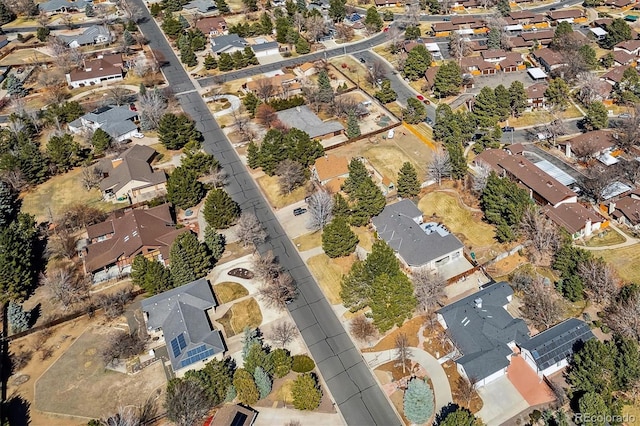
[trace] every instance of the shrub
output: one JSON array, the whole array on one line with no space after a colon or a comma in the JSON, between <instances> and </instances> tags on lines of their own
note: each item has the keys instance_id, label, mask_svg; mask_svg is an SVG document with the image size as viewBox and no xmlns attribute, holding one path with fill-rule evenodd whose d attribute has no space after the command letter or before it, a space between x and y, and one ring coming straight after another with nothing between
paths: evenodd
<instances>
[{"instance_id":1,"label":"shrub","mask_svg":"<svg viewBox=\"0 0 640 426\"><path fill-rule=\"evenodd\" d=\"M315 363L311 358L306 355L293 355L292 371L299 373L304 373L309 372L315 368Z\"/></svg>"},{"instance_id":2,"label":"shrub","mask_svg":"<svg viewBox=\"0 0 640 426\"><path fill-rule=\"evenodd\" d=\"M287 99L275 99L267 103L276 111L280 111L295 107L300 106L305 104L305 99L301 96L294 96Z\"/></svg>"}]
</instances>

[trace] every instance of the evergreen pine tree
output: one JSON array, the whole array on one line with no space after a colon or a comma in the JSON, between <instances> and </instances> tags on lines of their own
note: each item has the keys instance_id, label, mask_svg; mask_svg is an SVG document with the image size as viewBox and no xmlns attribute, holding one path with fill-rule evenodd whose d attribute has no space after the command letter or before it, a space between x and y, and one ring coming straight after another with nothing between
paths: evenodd
<instances>
[{"instance_id":1,"label":"evergreen pine tree","mask_svg":"<svg viewBox=\"0 0 640 426\"><path fill-rule=\"evenodd\" d=\"M25 331L29 328L30 318L30 313L23 310L23 306L11 300L8 305L7 312L7 316L10 327L13 334L19 333Z\"/></svg>"},{"instance_id":2,"label":"evergreen pine tree","mask_svg":"<svg viewBox=\"0 0 640 426\"><path fill-rule=\"evenodd\" d=\"M281 378L287 375L291 371L292 363L292 358L287 350L282 348L279 348L272 351L269 355L271 364L272 364L274 369L273 372L275 378Z\"/></svg>"},{"instance_id":3,"label":"evergreen pine tree","mask_svg":"<svg viewBox=\"0 0 640 426\"><path fill-rule=\"evenodd\" d=\"M166 291L174 287L172 277L169 269L165 267L159 261L154 260L148 262L143 282L140 285L144 290L153 295Z\"/></svg>"},{"instance_id":4,"label":"evergreen pine tree","mask_svg":"<svg viewBox=\"0 0 640 426\"><path fill-rule=\"evenodd\" d=\"M431 417L434 411L434 397L433 392L426 382L422 379L418 378L414 378L409 382L404 395L404 402L403 404L405 417L411 422L417 424L422 424L427 422Z\"/></svg>"},{"instance_id":5,"label":"evergreen pine tree","mask_svg":"<svg viewBox=\"0 0 640 426\"><path fill-rule=\"evenodd\" d=\"M389 79L384 79L380 85L380 89L373 95L382 103L387 103L395 101L397 99L397 95L395 91L391 87L391 83Z\"/></svg>"},{"instance_id":6,"label":"evergreen pine tree","mask_svg":"<svg viewBox=\"0 0 640 426\"><path fill-rule=\"evenodd\" d=\"M504 17L508 16L511 11L509 0L498 0L497 5L496 4L497 9L503 17Z\"/></svg>"},{"instance_id":7,"label":"evergreen pine tree","mask_svg":"<svg viewBox=\"0 0 640 426\"><path fill-rule=\"evenodd\" d=\"M382 332L386 332L395 325L401 326L404 321L411 318L417 303L414 295L413 286L408 277L403 272L398 272L393 275L389 275L384 273L376 277L371 287L371 296L369 304L374 325Z\"/></svg>"},{"instance_id":8,"label":"evergreen pine tree","mask_svg":"<svg viewBox=\"0 0 640 426\"><path fill-rule=\"evenodd\" d=\"M221 14L225 14L230 12L230 9L228 5L225 0L215 0L215 3L218 10Z\"/></svg>"},{"instance_id":9,"label":"evergreen pine tree","mask_svg":"<svg viewBox=\"0 0 640 426\"><path fill-rule=\"evenodd\" d=\"M144 83L140 83L139 88L139 97L145 96L147 92L146 85L145 87Z\"/></svg>"},{"instance_id":10,"label":"evergreen pine tree","mask_svg":"<svg viewBox=\"0 0 640 426\"><path fill-rule=\"evenodd\" d=\"M10 299L17 301L22 301L30 294L37 282L38 267L35 265L41 260L36 258L36 243L38 239L38 234L33 216L23 213L18 213L16 219L11 222L3 228L0 228L0 265L11 265L4 269L0 277L0 293L5 300Z\"/></svg>"},{"instance_id":11,"label":"evergreen pine tree","mask_svg":"<svg viewBox=\"0 0 640 426\"><path fill-rule=\"evenodd\" d=\"M123 39L125 46L130 46L134 44L135 44L135 40L131 33L127 30L126 29L123 33Z\"/></svg>"},{"instance_id":12,"label":"evergreen pine tree","mask_svg":"<svg viewBox=\"0 0 640 426\"><path fill-rule=\"evenodd\" d=\"M205 192L204 185L198 181L197 175L194 171L184 167L177 167L171 174L167 180L167 196L169 201L179 208L184 209L195 206L204 198Z\"/></svg>"},{"instance_id":13,"label":"evergreen pine tree","mask_svg":"<svg viewBox=\"0 0 640 426\"><path fill-rule=\"evenodd\" d=\"M177 39L182 32L183 31L183 27L179 20L174 17L170 10L166 13L165 13L161 27L164 32L169 38L173 40Z\"/></svg>"},{"instance_id":14,"label":"evergreen pine tree","mask_svg":"<svg viewBox=\"0 0 640 426\"><path fill-rule=\"evenodd\" d=\"M224 72L233 70L234 66L234 61L230 54L226 53L221 53L219 56L218 62L218 66L219 70Z\"/></svg>"},{"instance_id":15,"label":"evergreen pine tree","mask_svg":"<svg viewBox=\"0 0 640 426\"><path fill-rule=\"evenodd\" d=\"M350 208L348 203L345 199L339 192L334 195L334 201L333 205L332 214L334 218L342 217L348 219L350 215Z\"/></svg>"},{"instance_id":16,"label":"evergreen pine tree","mask_svg":"<svg viewBox=\"0 0 640 426\"><path fill-rule=\"evenodd\" d=\"M346 16L346 0L330 0L328 13L332 20L336 23L343 21Z\"/></svg>"},{"instance_id":17,"label":"evergreen pine tree","mask_svg":"<svg viewBox=\"0 0 640 426\"><path fill-rule=\"evenodd\" d=\"M345 181L343 185L343 189L346 194L350 195L355 192L358 187L367 179L370 178L367 170L363 162L356 158L352 158L348 166L349 174Z\"/></svg>"},{"instance_id":18,"label":"evergreen pine tree","mask_svg":"<svg viewBox=\"0 0 640 426\"><path fill-rule=\"evenodd\" d=\"M185 48L181 49L180 52L181 61L189 67L194 67L198 64L197 57L193 51L193 50L190 45L186 45Z\"/></svg>"},{"instance_id":19,"label":"evergreen pine tree","mask_svg":"<svg viewBox=\"0 0 640 426\"><path fill-rule=\"evenodd\" d=\"M522 82L516 80L511 84L509 88L510 104L511 114L516 117L520 116L527 106L527 96L526 91Z\"/></svg>"},{"instance_id":20,"label":"evergreen pine tree","mask_svg":"<svg viewBox=\"0 0 640 426\"><path fill-rule=\"evenodd\" d=\"M207 54L204 58L204 66L206 70L210 70L214 69L218 67L218 63L214 56L210 55L212 54Z\"/></svg>"},{"instance_id":21,"label":"evergreen pine tree","mask_svg":"<svg viewBox=\"0 0 640 426\"><path fill-rule=\"evenodd\" d=\"M487 38L487 47L490 49L500 49L501 47L501 29L498 27L491 27L488 33Z\"/></svg>"},{"instance_id":22,"label":"evergreen pine tree","mask_svg":"<svg viewBox=\"0 0 640 426\"><path fill-rule=\"evenodd\" d=\"M171 275L176 286L180 286L205 276L211 270L211 258L205 246L198 242L197 237L192 232L186 232L179 235L175 240L170 249L170 261Z\"/></svg>"},{"instance_id":23,"label":"evergreen pine tree","mask_svg":"<svg viewBox=\"0 0 640 426\"><path fill-rule=\"evenodd\" d=\"M317 80L318 88L318 100L322 103L328 103L334 100L334 92L331 86L330 79L326 71L322 70L318 75L318 82Z\"/></svg>"},{"instance_id":24,"label":"evergreen pine tree","mask_svg":"<svg viewBox=\"0 0 640 426\"><path fill-rule=\"evenodd\" d=\"M78 143L74 141L73 136L69 134L65 134L60 136L52 136L47 143L47 155L56 168L62 172L66 172L79 163L79 158L80 148Z\"/></svg>"},{"instance_id":25,"label":"evergreen pine tree","mask_svg":"<svg viewBox=\"0 0 640 426\"><path fill-rule=\"evenodd\" d=\"M360 136L361 132L358 120L354 112L352 111L348 114L346 134L349 139L354 138Z\"/></svg>"},{"instance_id":26,"label":"evergreen pine tree","mask_svg":"<svg viewBox=\"0 0 640 426\"><path fill-rule=\"evenodd\" d=\"M247 147L247 163L251 169L255 169L260 166L260 149L257 144L252 140Z\"/></svg>"},{"instance_id":27,"label":"evergreen pine tree","mask_svg":"<svg viewBox=\"0 0 640 426\"><path fill-rule=\"evenodd\" d=\"M418 180L417 173L413 165L409 162L405 162L402 166L398 174L397 189L398 195L405 198L416 197L420 191L420 184Z\"/></svg>"},{"instance_id":28,"label":"evergreen pine tree","mask_svg":"<svg viewBox=\"0 0 640 426\"><path fill-rule=\"evenodd\" d=\"M306 54L310 52L310 45L306 39L304 37L300 36L297 41L295 45L296 52L299 54Z\"/></svg>"},{"instance_id":29,"label":"evergreen pine tree","mask_svg":"<svg viewBox=\"0 0 640 426\"><path fill-rule=\"evenodd\" d=\"M20 209L20 203L16 192L12 190L9 184L2 180L0 180L0 229L5 228L10 223L14 221Z\"/></svg>"},{"instance_id":30,"label":"evergreen pine tree","mask_svg":"<svg viewBox=\"0 0 640 426\"><path fill-rule=\"evenodd\" d=\"M259 399L260 395L252 375L247 370L240 368L235 371L233 381L233 385L237 393L237 397L241 403L248 405L254 405Z\"/></svg>"},{"instance_id":31,"label":"evergreen pine tree","mask_svg":"<svg viewBox=\"0 0 640 426\"><path fill-rule=\"evenodd\" d=\"M511 105L511 100L509 91L501 84L494 89L494 93L496 101L497 111L496 109L497 115L499 120L504 120L510 115Z\"/></svg>"},{"instance_id":32,"label":"evergreen pine tree","mask_svg":"<svg viewBox=\"0 0 640 426\"><path fill-rule=\"evenodd\" d=\"M435 75L433 90L436 95L444 97L456 95L460 92L460 87L462 83L461 71L460 67L456 61L448 61L441 65Z\"/></svg>"},{"instance_id":33,"label":"evergreen pine tree","mask_svg":"<svg viewBox=\"0 0 640 426\"><path fill-rule=\"evenodd\" d=\"M18 167L28 182L34 184L38 184L44 182L48 172L49 166L47 161L39 147L39 145L34 141L29 139L25 140L21 140L18 145L18 154L17 152Z\"/></svg>"},{"instance_id":34,"label":"evergreen pine tree","mask_svg":"<svg viewBox=\"0 0 640 426\"><path fill-rule=\"evenodd\" d=\"M178 20L183 30L189 28L190 25L184 15L179 15Z\"/></svg>"},{"instance_id":35,"label":"evergreen pine tree","mask_svg":"<svg viewBox=\"0 0 640 426\"><path fill-rule=\"evenodd\" d=\"M250 114L252 118L255 116L255 111L256 113L257 108L261 102L259 98L252 92L249 92L243 99L243 104L247 110Z\"/></svg>"},{"instance_id":36,"label":"evergreen pine tree","mask_svg":"<svg viewBox=\"0 0 640 426\"><path fill-rule=\"evenodd\" d=\"M251 47L248 46L244 48L243 54L245 66L248 65L258 65L259 63L255 54Z\"/></svg>"},{"instance_id":37,"label":"evergreen pine tree","mask_svg":"<svg viewBox=\"0 0 640 426\"><path fill-rule=\"evenodd\" d=\"M207 224L217 229L227 229L240 215L240 206L222 189L212 189L205 200L203 214Z\"/></svg>"},{"instance_id":38,"label":"evergreen pine tree","mask_svg":"<svg viewBox=\"0 0 640 426\"><path fill-rule=\"evenodd\" d=\"M377 32L381 30L384 24L382 19L376 7L372 6L367 9L367 12L364 20L364 24L366 28L369 32Z\"/></svg>"},{"instance_id":39,"label":"evergreen pine tree","mask_svg":"<svg viewBox=\"0 0 640 426\"><path fill-rule=\"evenodd\" d=\"M94 131L94 133L91 138L91 142L94 148L94 153L97 155L101 155L104 151L110 147L112 142L112 138L110 135L100 128L99 128Z\"/></svg>"},{"instance_id":40,"label":"evergreen pine tree","mask_svg":"<svg viewBox=\"0 0 640 426\"><path fill-rule=\"evenodd\" d=\"M322 396L322 393L318 386L316 381L310 373L305 373L298 376L294 381L292 390L293 400L293 404L296 409L303 410L315 410L320 404ZM330 0L333 2L342 0Z\"/></svg>"},{"instance_id":41,"label":"evergreen pine tree","mask_svg":"<svg viewBox=\"0 0 640 426\"><path fill-rule=\"evenodd\" d=\"M3 0L1 3L0 1L0 25L4 25L12 21L16 18L16 15L12 12L10 8L9 9Z\"/></svg>"},{"instance_id":42,"label":"evergreen pine tree","mask_svg":"<svg viewBox=\"0 0 640 426\"><path fill-rule=\"evenodd\" d=\"M479 126L486 128L493 127L496 123L498 118L496 97L493 90L488 86L484 86L476 97L473 106L473 113Z\"/></svg>"},{"instance_id":43,"label":"evergreen pine tree","mask_svg":"<svg viewBox=\"0 0 640 426\"><path fill-rule=\"evenodd\" d=\"M262 367L258 366L254 372L254 380L257 388L259 392L259 398L262 399L266 398L270 394L272 387L272 383L271 379L267 373L266 373Z\"/></svg>"},{"instance_id":44,"label":"evergreen pine tree","mask_svg":"<svg viewBox=\"0 0 640 426\"><path fill-rule=\"evenodd\" d=\"M354 197L356 204L352 210L350 221L354 226L363 226L367 224L372 217L378 215L383 209L386 203L385 197L382 192L369 176L357 189L354 195Z\"/></svg>"},{"instance_id":45,"label":"evergreen pine tree","mask_svg":"<svg viewBox=\"0 0 640 426\"><path fill-rule=\"evenodd\" d=\"M204 239L205 243L211 254L214 263L218 261L222 256L224 252L226 244L226 237L211 226L207 226L205 229L205 234Z\"/></svg>"},{"instance_id":46,"label":"evergreen pine tree","mask_svg":"<svg viewBox=\"0 0 640 426\"><path fill-rule=\"evenodd\" d=\"M343 217L337 217L324 228L322 235L322 247L327 256L333 258L346 256L354 252L359 240L357 236L350 228L346 221Z\"/></svg>"},{"instance_id":47,"label":"evergreen pine tree","mask_svg":"<svg viewBox=\"0 0 640 426\"><path fill-rule=\"evenodd\" d=\"M11 96L24 97L29 92L24 87L22 82L13 74L9 74L9 75L6 79L4 84L8 94Z\"/></svg>"},{"instance_id":48,"label":"evergreen pine tree","mask_svg":"<svg viewBox=\"0 0 640 426\"><path fill-rule=\"evenodd\" d=\"M260 25L262 33L263 34L267 35L271 35L273 30L273 23L269 14L266 11L261 15L260 20Z\"/></svg>"},{"instance_id":49,"label":"evergreen pine tree","mask_svg":"<svg viewBox=\"0 0 640 426\"><path fill-rule=\"evenodd\" d=\"M413 81L423 78L432 61L432 56L423 44L419 44L408 53L403 70L403 75L407 78Z\"/></svg>"},{"instance_id":50,"label":"evergreen pine tree","mask_svg":"<svg viewBox=\"0 0 640 426\"><path fill-rule=\"evenodd\" d=\"M234 69L240 69L245 68L248 64L245 57L243 53L243 51L236 51L231 54Z\"/></svg>"}]
</instances>

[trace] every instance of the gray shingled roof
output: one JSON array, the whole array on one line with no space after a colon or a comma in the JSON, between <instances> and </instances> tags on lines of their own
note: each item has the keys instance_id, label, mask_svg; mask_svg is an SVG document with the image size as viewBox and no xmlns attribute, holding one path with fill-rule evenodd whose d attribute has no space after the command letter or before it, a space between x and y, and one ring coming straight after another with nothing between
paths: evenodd
<instances>
[{"instance_id":1,"label":"gray shingled roof","mask_svg":"<svg viewBox=\"0 0 640 426\"><path fill-rule=\"evenodd\" d=\"M114 122L134 119L139 114L136 112L131 110L127 107L123 106L105 106L84 115L82 118L95 123L102 124L109 122Z\"/></svg>"},{"instance_id":2,"label":"gray shingled roof","mask_svg":"<svg viewBox=\"0 0 640 426\"><path fill-rule=\"evenodd\" d=\"M267 42L263 43L255 44L251 46L254 52L257 52L269 50L274 48L278 48L278 46L279 46L277 42L273 41L274 42Z\"/></svg>"},{"instance_id":3,"label":"gray shingled roof","mask_svg":"<svg viewBox=\"0 0 640 426\"><path fill-rule=\"evenodd\" d=\"M138 128L134 122L130 120L123 120L125 121L108 122L99 127L107 133L112 137L116 139L133 131L137 131Z\"/></svg>"},{"instance_id":4,"label":"gray shingled roof","mask_svg":"<svg viewBox=\"0 0 640 426\"><path fill-rule=\"evenodd\" d=\"M567 358L573 353L574 345L579 342L585 342L595 337L587 323L575 318L571 318L538 334L529 340L520 344L521 347L530 351L534 359L540 370L543 370Z\"/></svg>"},{"instance_id":5,"label":"gray shingled roof","mask_svg":"<svg viewBox=\"0 0 640 426\"><path fill-rule=\"evenodd\" d=\"M380 214L372 219L373 223L380 238L386 241L388 245L396 251L409 266L419 267L463 247L462 242L454 235L450 233L444 236L437 232L427 233L412 219L422 214L418 208L408 199L401 202L386 206Z\"/></svg>"},{"instance_id":6,"label":"gray shingled roof","mask_svg":"<svg viewBox=\"0 0 640 426\"><path fill-rule=\"evenodd\" d=\"M84 45L93 44L98 36L103 36L111 38L111 34L109 30L103 26L96 25L89 27L82 33L78 35L70 36L66 36L62 35L58 36L68 44L73 43L71 42L76 41L80 45Z\"/></svg>"},{"instance_id":7,"label":"gray shingled roof","mask_svg":"<svg viewBox=\"0 0 640 426\"><path fill-rule=\"evenodd\" d=\"M217 9L216 4L211 0L193 0L183 6L183 9L197 9L199 12L204 13Z\"/></svg>"},{"instance_id":8,"label":"gray shingled roof","mask_svg":"<svg viewBox=\"0 0 640 426\"><path fill-rule=\"evenodd\" d=\"M135 145L124 152L120 157L123 162L113 169L112 162L110 159L104 159L100 164L100 168L102 172L106 172L110 175L100 182L100 189L104 191L111 188L115 193L132 180L137 181L145 182L149 184L157 184L166 182L166 174L162 171L154 171L150 165L150 161L156 153L154 149L147 146L139 145Z\"/></svg>"},{"instance_id":9,"label":"gray shingled roof","mask_svg":"<svg viewBox=\"0 0 640 426\"><path fill-rule=\"evenodd\" d=\"M306 106L301 106L288 109L277 112L278 119L290 128L296 128L305 132L312 138L322 136L339 131L343 130L344 128L338 121L323 121Z\"/></svg>"},{"instance_id":10,"label":"gray shingled roof","mask_svg":"<svg viewBox=\"0 0 640 426\"><path fill-rule=\"evenodd\" d=\"M481 380L502 369L509 365L508 355L513 352L506 343L514 342L518 343L528 340L528 328L522 319L514 318L502 307L508 303L508 297L514 293L507 282L501 282L490 286L458 301L446 306L439 310L439 314L443 316L448 328L448 332L455 345L463 355L456 362L462 365L467 375ZM482 299L480 308L476 307L476 299Z\"/></svg>"},{"instance_id":11,"label":"gray shingled roof","mask_svg":"<svg viewBox=\"0 0 640 426\"><path fill-rule=\"evenodd\" d=\"M38 4L39 10L46 12L54 12L60 10L64 8L74 8L80 10L85 8L88 2L83 0L74 1L62 0L51 0Z\"/></svg>"},{"instance_id":12,"label":"gray shingled roof","mask_svg":"<svg viewBox=\"0 0 640 426\"><path fill-rule=\"evenodd\" d=\"M213 329L205 310L218 306L208 281L203 278L167 291L142 301L141 304L142 310L148 314L147 324L149 329L162 329L167 346L167 350L174 370L184 368L202 359L210 357L226 349L220 331Z\"/></svg>"},{"instance_id":13,"label":"gray shingled roof","mask_svg":"<svg viewBox=\"0 0 640 426\"><path fill-rule=\"evenodd\" d=\"M235 47L243 49L248 44L244 38L242 38L237 34L230 34L226 35L222 35L215 37L211 39L212 51L215 53L220 53L231 47Z\"/></svg>"}]
</instances>

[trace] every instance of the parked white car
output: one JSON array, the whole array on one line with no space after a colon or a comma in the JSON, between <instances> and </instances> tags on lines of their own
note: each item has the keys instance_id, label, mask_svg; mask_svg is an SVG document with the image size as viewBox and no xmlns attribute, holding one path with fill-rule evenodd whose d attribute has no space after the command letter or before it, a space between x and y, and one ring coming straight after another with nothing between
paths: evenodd
<instances>
[{"instance_id":1,"label":"parked white car","mask_svg":"<svg viewBox=\"0 0 640 426\"><path fill-rule=\"evenodd\" d=\"M136 138L140 139L145 137L145 135L141 133L135 133L132 135L135 139Z\"/></svg>"}]
</instances>

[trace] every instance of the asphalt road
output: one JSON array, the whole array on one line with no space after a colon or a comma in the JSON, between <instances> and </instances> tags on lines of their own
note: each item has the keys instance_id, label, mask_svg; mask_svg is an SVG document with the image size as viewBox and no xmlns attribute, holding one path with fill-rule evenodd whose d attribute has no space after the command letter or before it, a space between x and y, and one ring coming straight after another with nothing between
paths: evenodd
<instances>
[{"instance_id":1,"label":"asphalt road","mask_svg":"<svg viewBox=\"0 0 640 426\"><path fill-rule=\"evenodd\" d=\"M260 252L273 251L282 266L288 270L297 283L299 295L295 301L288 306L292 316L315 360L335 402L349 425L398 425L402 423L396 415L360 354L347 334L309 271L273 213L232 146L223 133L190 80L155 22L149 19L140 25L141 30L150 42L151 48L160 51L169 63L162 69L169 84L173 89L185 112L195 120L204 137L204 148L207 153L214 154L228 174L227 192L240 204L243 211L253 211L264 226L268 236L267 242L259 247ZM137 4L148 14L142 0L132 0Z\"/></svg>"}]
</instances>

